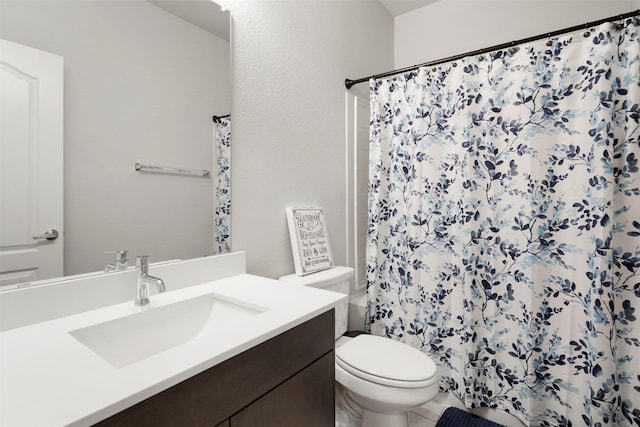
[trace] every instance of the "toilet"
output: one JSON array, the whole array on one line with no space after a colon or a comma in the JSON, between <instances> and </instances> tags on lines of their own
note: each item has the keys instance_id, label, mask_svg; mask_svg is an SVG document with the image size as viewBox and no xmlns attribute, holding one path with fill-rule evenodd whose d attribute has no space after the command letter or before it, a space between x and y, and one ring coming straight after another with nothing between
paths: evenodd
<instances>
[{"instance_id":1,"label":"toilet","mask_svg":"<svg viewBox=\"0 0 640 427\"><path fill-rule=\"evenodd\" d=\"M335 370L337 388L336 402L346 407L340 412L351 414L351 420L357 420L364 427L408 427L408 411L427 403L438 394L438 379L436 365L427 355L408 345L388 338L364 334L348 339L342 336L347 331L348 301L335 308L336 365ZM335 267L303 276L289 275L281 277L280 280L305 286L309 286L346 294L349 294L349 280L353 274L352 267ZM342 424L336 421L336 425L354 425L354 423Z\"/></svg>"}]
</instances>

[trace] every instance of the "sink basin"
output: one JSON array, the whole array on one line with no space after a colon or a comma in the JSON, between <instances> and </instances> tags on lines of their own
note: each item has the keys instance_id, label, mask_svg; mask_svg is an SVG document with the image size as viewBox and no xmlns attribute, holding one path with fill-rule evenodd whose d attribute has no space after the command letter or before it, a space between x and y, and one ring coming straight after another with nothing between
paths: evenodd
<instances>
[{"instance_id":1,"label":"sink basin","mask_svg":"<svg viewBox=\"0 0 640 427\"><path fill-rule=\"evenodd\" d=\"M113 366L119 368L125 366L187 342L193 339L227 329L268 310L268 309L225 298L212 294L202 296L137 313L69 332L76 339Z\"/></svg>"}]
</instances>

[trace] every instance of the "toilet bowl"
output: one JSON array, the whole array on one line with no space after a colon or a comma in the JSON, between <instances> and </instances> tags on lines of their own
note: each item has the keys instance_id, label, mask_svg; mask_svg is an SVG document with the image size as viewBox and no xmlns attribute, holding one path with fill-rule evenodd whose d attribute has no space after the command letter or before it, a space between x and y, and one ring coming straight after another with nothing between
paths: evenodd
<instances>
[{"instance_id":1,"label":"toilet bowl","mask_svg":"<svg viewBox=\"0 0 640 427\"><path fill-rule=\"evenodd\" d=\"M340 339L335 352L336 362L335 369L336 381L341 386L336 389L345 396L336 396L336 402L347 402L346 413L356 413L363 427L408 427L408 410L423 405L438 394L438 379L436 365L427 355L410 346L385 337L363 334L351 339L344 339L343 334L347 331L348 302L336 307L335 336L336 340ZM353 274L353 269L349 267L334 267L332 268L304 276L288 275L279 280L349 294L349 279Z\"/></svg>"}]
</instances>

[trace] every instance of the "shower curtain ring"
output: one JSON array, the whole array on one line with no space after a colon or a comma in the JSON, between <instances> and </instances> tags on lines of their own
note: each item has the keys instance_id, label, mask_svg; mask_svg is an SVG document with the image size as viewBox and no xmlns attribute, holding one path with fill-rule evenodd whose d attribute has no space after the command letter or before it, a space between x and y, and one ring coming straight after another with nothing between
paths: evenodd
<instances>
[{"instance_id":1,"label":"shower curtain ring","mask_svg":"<svg viewBox=\"0 0 640 427\"><path fill-rule=\"evenodd\" d=\"M551 33L548 33L547 35L548 39L546 43L546 46L550 46L549 47L553 45L553 41L551 39Z\"/></svg>"}]
</instances>

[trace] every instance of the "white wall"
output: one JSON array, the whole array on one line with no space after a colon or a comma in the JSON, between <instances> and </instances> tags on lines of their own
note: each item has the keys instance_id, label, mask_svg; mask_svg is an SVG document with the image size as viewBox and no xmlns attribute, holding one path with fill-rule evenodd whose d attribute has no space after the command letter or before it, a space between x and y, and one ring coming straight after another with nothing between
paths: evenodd
<instances>
[{"instance_id":1,"label":"white wall","mask_svg":"<svg viewBox=\"0 0 640 427\"><path fill-rule=\"evenodd\" d=\"M372 0L329 1L325 0L280 1L238 0L228 2L233 18L232 41L233 116L232 181L232 250L247 250L247 272L274 278L294 271L293 261L285 215L285 207L313 205L324 207L335 264L342 265L346 262L345 94L344 79L360 77L393 68L393 19L378 1Z\"/></svg>"},{"instance_id":2,"label":"white wall","mask_svg":"<svg viewBox=\"0 0 640 427\"><path fill-rule=\"evenodd\" d=\"M203 169L212 169L213 143L211 116L230 113L229 43L142 0L120 1L16 1L2 0L0 4L0 37L63 56L65 75L64 108L65 275L102 269L112 256L104 254L105 250L128 249L132 255L148 254L153 261L211 255L213 248L213 179L147 174L133 171L135 162Z\"/></svg>"},{"instance_id":3,"label":"white wall","mask_svg":"<svg viewBox=\"0 0 640 427\"><path fill-rule=\"evenodd\" d=\"M593 0L589 1L571 0L505 0L501 1L479 0L442 0L425 7L399 16L395 18L394 68L401 68L492 46L606 18L619 14L640 9L640 0Z\"/></svg>"}]
</instances>

